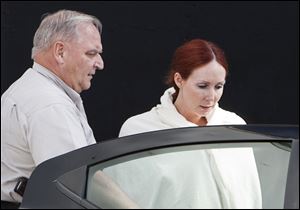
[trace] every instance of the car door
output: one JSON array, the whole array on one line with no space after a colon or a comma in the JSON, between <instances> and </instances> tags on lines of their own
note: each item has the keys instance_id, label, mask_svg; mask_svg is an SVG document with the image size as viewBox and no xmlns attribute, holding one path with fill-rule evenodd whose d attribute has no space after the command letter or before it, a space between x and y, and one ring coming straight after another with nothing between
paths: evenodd
<instances>
[{"instance_id":1,"label":"car door","mask_svg":"<svg viewBox=\"0 0 300 210\"><path fill-rule=\"evenodd\" d=\"M25 192L21 208L238 208L247 205L259 206L263 208L299 208L299 126L281 125L227 125L225 126L212 126L171 129L145 133L104 141L54 158L44 162L37 167L30 178Z\"/></svg>"}]
</instances>

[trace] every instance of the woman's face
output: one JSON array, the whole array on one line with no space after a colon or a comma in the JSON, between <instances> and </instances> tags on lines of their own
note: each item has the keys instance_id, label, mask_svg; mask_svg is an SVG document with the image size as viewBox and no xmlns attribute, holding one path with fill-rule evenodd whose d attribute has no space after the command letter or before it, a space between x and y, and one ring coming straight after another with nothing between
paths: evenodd
<instances>
[{"instance_id":1,"label":"woman's face","mask_svg":"<svg viewBox=\"0 0 300 210\"><path fill-rule=\"evenodd\" d=\"M175 105L178 110L184 117L188 119L206 117L214 108L217 103L220 99L223 93L224 84L225 84L226 71L224 67L214 60L204 66L195 69L189 77L185 81L178 72L174 76L175 82L179 88L179 93L177 98L175 102Z\"/></svg>"}]
</instances>

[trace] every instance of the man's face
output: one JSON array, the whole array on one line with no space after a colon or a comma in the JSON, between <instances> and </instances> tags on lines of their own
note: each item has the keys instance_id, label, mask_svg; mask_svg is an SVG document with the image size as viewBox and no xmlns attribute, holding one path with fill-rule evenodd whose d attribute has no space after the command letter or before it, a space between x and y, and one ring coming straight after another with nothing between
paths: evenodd
<instances>
[{"instance_id":1,"label":"man's face","mask_svg":"<svg viewBox=\"0 0 300 210\"><path fill-rule=\"evenodd\" d=\"M94 25L90 24L81 24L77 29L77 38L71 41L66 43L66 48L63 69L63 80L74 90L79 93L90 88L91 84L91 80L95 74L98 69L100 70L104 68L104 63L100 54L102 51L102 47L101 38L98 29Z\"/></svg>"}]
</instances>

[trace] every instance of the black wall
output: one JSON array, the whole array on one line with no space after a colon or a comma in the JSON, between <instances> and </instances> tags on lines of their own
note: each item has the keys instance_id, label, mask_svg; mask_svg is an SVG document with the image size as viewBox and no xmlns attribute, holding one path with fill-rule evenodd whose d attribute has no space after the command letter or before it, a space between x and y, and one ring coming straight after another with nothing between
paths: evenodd
<instances>
[{"instance_id":1,"label":"black wall","mask_svg":"<svg viewBox=\"0 0 300 210\"><path fill-rule=\"evenodd\" d=\"M185 41L194 38L204 38L217 43L224 49L228 59L230 67L223 97L220 102L221 107L236 112L250 123L299 124L299 1L235 2L190 2L186 1L166 2L118 2L114 1L72 2L55 1L49 2L1 2L1 95L27 68L32 66L32 61L30 57L33 37L38 26L42 15L47 12L53 12L59 9L68 9L77 10L97 16L103 22L103 40L105 69L97 74L93 80L91 89L82 93L83 99L90 124L98 141L116 137L122 124L128 117L148 110L158 103L161 95L165 89L164 80L174 50Z\"/></svg>"}]
</instances>

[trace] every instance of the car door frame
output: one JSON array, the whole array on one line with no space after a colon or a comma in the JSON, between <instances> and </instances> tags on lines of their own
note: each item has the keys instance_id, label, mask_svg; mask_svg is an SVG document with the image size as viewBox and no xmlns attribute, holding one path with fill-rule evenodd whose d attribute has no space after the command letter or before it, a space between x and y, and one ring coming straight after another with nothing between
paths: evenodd
<instances>
[{"instance_id":1,"label":"car door frame","mask_svg":"<svg viewBox=\"0 0 300 210\"><path fill-rule=\"evenodd\" d=\"M28 182L24 195L21 208L99 208L85 199L85 193L88 166L147 150L157 149L169 147L197 144L239 142L292 141L292 148L289 165L285 197L284 208L299 208L299 129L298 125L225 125L219 126L191 127L162 130L118 138L102 142L85 147L48 160L40 164L33 172ZM73 179L69 181L70 174L72 174ZM283 132L277 133L281 130ZM77 187L74 188L75 183ZM69 174L69 176L64 175Z\"/></svg>"}]
</instances>

